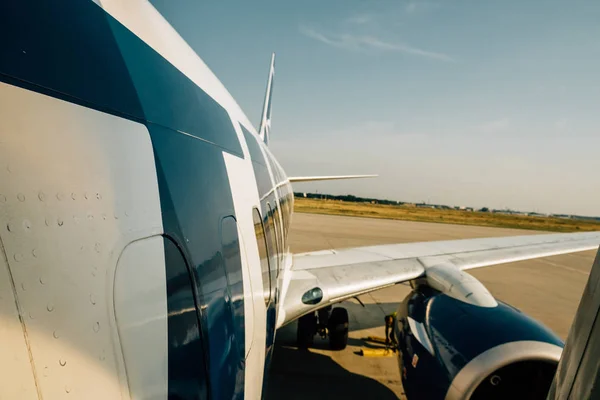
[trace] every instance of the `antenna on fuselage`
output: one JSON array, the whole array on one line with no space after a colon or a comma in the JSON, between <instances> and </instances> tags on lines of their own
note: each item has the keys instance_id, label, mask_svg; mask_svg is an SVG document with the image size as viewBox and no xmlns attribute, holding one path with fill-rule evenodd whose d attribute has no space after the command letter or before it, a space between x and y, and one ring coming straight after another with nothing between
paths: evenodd
<instances>
[{"instance_id":1,"label":"antenna on fuselage","mask_svg":"<svg viewBox=\"0 0 600 400\"><path fill-rule=\"evenodd\" d=\"M275 52L272 55L265 97L261 118L261 121L259 129L259 135L266 145L269 145L271 122L271 103L273 83L274 74L275 58Z\"/></svg>"}]
</instances>

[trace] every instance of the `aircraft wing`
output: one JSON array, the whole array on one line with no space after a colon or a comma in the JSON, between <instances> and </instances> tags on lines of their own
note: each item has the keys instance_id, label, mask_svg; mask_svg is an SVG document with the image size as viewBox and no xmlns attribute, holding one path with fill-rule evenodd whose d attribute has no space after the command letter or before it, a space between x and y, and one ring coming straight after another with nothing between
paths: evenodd
<instances>
[{"instance_id":1,"label":"aircraft wing","mask_svg":"<svg viewBox=\"0 0 600 400\"><path fill-rule=\"evenodd\" d=\"M309 312L352 297L399 283L425 276L427 268L449 263L462 270L587 250L597 249L600 243L600 232L549 234L410 243L382 245L294 254L289 278L284 284L282 295L283 303L278 320L278 328ZM309 304L313 298L322 296L322 300L315 304Z\"/></svg>"}]
</instances>

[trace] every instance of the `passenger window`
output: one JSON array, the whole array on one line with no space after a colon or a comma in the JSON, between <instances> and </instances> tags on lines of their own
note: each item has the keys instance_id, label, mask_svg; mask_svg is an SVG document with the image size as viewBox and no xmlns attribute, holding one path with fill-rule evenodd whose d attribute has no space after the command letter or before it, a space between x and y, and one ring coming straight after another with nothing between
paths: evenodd
<instances>
[{"instance_id":1,"label":"passenger window","mask_svg":"<svg viewBox=\"0 0 600 400\"><path fill-rule=\"evenodd\" d=\"M254 208L253 211L253 218L255 234L256 237L261 265L261 269L265 304L268 305L270 301L271 286L269 266L269 255L267 250L266 237L261 215L258 209Z\"/></svg>"},{"instance_id":2,"label":"passenger window","mask_svg":"<svg viewBox=\"0 0 600 400\"><path fill-rule=\"evenodd\" d=\"M282 187L281 186L278 190L280 205L279 209L281 214L282 222L283 239L285 239L285 235L287 231L287 227L286 214L287 208L286 203L286 199L284 195L284 191ZM285 250L285 243L283 243L282 246L282 252L286 251Z\"/></svg>"},{"instance_id":3,"label":"passenger window","mask_svg":"<svg viewBox=\"0 0 600 400\"><path fill-rule=\"evenodd\" d=\"M278 267L276 273L276 277L279 277L279 272L282 267L282 260L283 248L284 245L283 240L283 236L281 228L281 224L279 220L279 209L277 206L272 213L272 217L274 221L275 229L277 237L279 240L277 257L278 261Z\"/></svg>"},{"instance_id":4,"label":"passenger window","mask_svg":"<svg viewBox=\"0 0 600 400\"><path fill-rule=\"evenodd\" d=\"M276 272L278 269L278 256L280 252L280 233L278 229L279 225L276 218L276 209L274 211L268 202L269 218L268 223L269 229L272 233L274 240L275 247L275 251L273 255L274 260L273 268Z\"/></svg>"},{"instance_id":5,"label":"passenger window","mask_svg":"<svg viewBox=\"0 0 600 400\"><path fill-rule=\"evenodd\" d=\"M270 203L267 203L267 219L265 223L265 231L267 235L267 245L269 250L271 273L271 290L275 289L275 282L273 278L273 271L277 271L277 253L279 253L277 246L277 234L275 230L275 226L273 222L273 210Z\"/></svg>"}]
</instances>

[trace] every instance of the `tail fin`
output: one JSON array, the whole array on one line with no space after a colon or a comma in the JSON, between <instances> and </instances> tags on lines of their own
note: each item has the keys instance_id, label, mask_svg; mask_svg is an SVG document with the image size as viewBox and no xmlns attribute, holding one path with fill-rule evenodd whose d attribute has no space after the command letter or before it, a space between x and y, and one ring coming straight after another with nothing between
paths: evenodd
<instances>
[{"instance_id":1,"label":"tail fin","mask_svg":"<svg viewBox=\"0 0 600 400\"><path fill-rule=\"evenodd\" d=\"M259 130L259 135L264 142L264 143L268 145L270 137L271 119L271 101L273 84L275 61L275 52L272 55L270 68L265 97Z\"/></svg>"}]
</instances>

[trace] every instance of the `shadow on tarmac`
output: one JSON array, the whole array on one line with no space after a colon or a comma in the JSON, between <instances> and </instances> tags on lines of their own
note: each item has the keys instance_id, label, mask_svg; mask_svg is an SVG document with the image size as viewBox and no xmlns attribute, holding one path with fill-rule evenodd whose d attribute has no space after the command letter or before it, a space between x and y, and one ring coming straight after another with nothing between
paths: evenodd
<instances>
[{"instance_id":1,"label":"shadow on tarmac","mask_svg":"<svg viewBox=\"0 0 600 400\"><path fill-rule=\"evenodd\" d=\"M300 350L287 346L276 344L273 355L273 359L269 373L265 399L270 400L284 399L288 400L299 399L323 400L342 399L367 399L398 400L397 396L387 387L373 379L349 372L334 361L330 357L306 350Z\"/></svg>"},{"instance_id":2,"label":"shadow on tarmac","mask_svg":"<svg viewBox=\"0 0 600 400\"><path fill-rule=\"evenodd\" d=\"M315 337L315 344L308 350L300 350L295 347L296 323L291 324L277 331L276 341L271 365L268 374L265 395L266 400L274 400L283 399L287 400L302 399L318 400L323 399L329 400L336 399L371 399L394 400L398 399L395 393L385 385L371 378L350 372L340 365L329 356L314 352L315 349L329 350L328 341ZM348 345L353 346L359 346L372 347L359 339L349 338ZM363 362L357 358L357 362Z\"/></svg>"}]
</instances>

